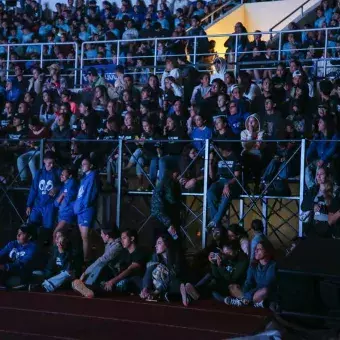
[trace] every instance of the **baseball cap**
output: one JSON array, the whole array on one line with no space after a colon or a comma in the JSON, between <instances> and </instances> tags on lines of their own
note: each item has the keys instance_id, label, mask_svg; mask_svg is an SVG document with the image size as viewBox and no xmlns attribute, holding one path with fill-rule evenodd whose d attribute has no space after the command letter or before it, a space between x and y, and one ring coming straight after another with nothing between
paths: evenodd
<instances>
[{"instance_id":1,"label":"baseball cap","mask_svg":"<svg viewBox=\"0 0 340 340\"><path fill-rule=\"evenodd\" d=\"M297 77L301 77L302 75L300 71L299 70L295 70L297 71L294 71L292 76L294 77L292 78Z\"/></svg>"}]
</instances>

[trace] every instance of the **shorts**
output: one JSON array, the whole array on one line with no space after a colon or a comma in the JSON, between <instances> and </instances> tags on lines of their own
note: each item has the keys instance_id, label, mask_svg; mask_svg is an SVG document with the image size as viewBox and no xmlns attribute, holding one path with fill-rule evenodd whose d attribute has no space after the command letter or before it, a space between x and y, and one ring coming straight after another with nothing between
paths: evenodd
<instances>
[{"instance_id":1,"label":"shorts","mask_svg":"<svg viewBox=\"0 0 340 340\"><path fill-rule=\"evenodd\" d=\"M76 223L76 216L73 214L62 214L58 215L58 222L64 221L71 225Z\"/></svg>"},{"instance_id":2,"label":"shorts","mask_svg":"<svg viewBox=\"0 0 340 340\"><path fill-rule=\"evenodd\" d=\"M77 219L78 225L83 227L92 228L94 223L95 215L95 210L93 209L88 209L82 212L77 215Z\"/></svg>"}]
</instances>

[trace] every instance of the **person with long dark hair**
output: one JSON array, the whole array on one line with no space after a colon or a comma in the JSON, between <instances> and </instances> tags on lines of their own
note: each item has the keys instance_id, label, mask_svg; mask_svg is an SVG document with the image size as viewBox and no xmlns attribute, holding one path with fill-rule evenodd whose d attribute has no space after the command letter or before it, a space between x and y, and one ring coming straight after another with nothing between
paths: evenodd
<instances>
[{"instance_id":1,"label":"person with long dark hair","mask_svg":"<svg viewBox=\"0 0 340 340\"><path fill-rule=\"evenodd\" d=\"M255 249L255 261L252 262L248 269L246 281L242 287L236 284L229 286L231 296L227 296L223 301L228 305L243 306L252 304L254 307L263 308L265 304L273 300L276 287L276 263L273 256L274 250L272 246L268 241L262 240L257 245Z\"/></svg>"},{"instance_id":2,"label":"person with long dark hair","mask_svg":"<svg viewBox=\"0 0 340 340\"><path fill-rule=\"evenodd\" d=\"M335 124L333 119L326 116L318 119L317 127L317 131L312 142L307 150L306 157L308 164L305 170L305 181L308 188L312 188L315 184L315 170L320 167L327 166L330 162L336 155L338 151L338 147L337 143L338 135L335 130Z\"/></svg>"},{"instance_id":3,"label":"person with long dark hair","mask_svg":"<svg viewBox=\"0 0 340 340\"><path fill-rule=\"evenodd\" d=\"M328 214L329 214L328 207L330 206L333 196L333 183L330 177L329 170L327 167L323 166L317 170L316 175L315 185L306 191L302 202L301 209L303 212L303 220L306 226L305 231L308 237L331 237L331 229L328 222L329 219Z\"/></svg>"},{"instance_id":4,"label":"person with long dark hair","mask_svg":"<svg viewBox=\"0 0 340 340\"><path fill-rule=\"evenodd\" d=\"M180 288L183 276L183 262L178 251L174 248L170 235L164 234L157 238L155 246L155 252L152 257L150 262L147 263L147 268L143 280L142 290L139 296L143 299L163 299L169 301L169 300L180 296Z\"/></svg>"},{"instance_id":5,"label":"person with long dark hair","mask_svg":"<svg viewBox=\"0 0 340 340\"><path fill-rule=\"evenodd\" d=\"M65 168L62 172L60 178L62 185L60 192L57 198L55 199L54 204L58 209L58 223L54 231L54 236L59 231L71 226L71 225L75 223L75 217L73 209L75 199L76 199L78 191L78 184L73 172L70 168Z\"/></svg>"},{"instance_id":6,"label":"person with long dark hair","mask_svg":"<svg viewBox=\"0 0 340 340\"><path fill-rule=\"evenodd\" d=\"M171 169L167 169L164 176L160 182L156 187L153 193L151 201L151 213L155 218L159 220L164 227L172 237L174 239L178 238L177 228L178 229L180 225L181 196L181 187L178 179L179 171L175 167Z\"/></svg>"}]
</instances>

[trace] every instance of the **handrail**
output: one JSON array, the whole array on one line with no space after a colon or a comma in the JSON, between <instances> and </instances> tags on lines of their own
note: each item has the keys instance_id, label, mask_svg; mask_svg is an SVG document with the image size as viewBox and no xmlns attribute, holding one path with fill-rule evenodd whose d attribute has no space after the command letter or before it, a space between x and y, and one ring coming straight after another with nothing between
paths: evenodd
<instances>
[{"instance_id":1,"label":"handrail","mask_svg":"<svg viewBox=\"0 0 340 340\"><path fill-rule=\"evenodd\" d=\"M202 24L204 22L206 22L211 16L210 24L212 24L214 20L214 14L221 11L224 8L232 4L233 2L236 6L244 4L243 3L243 0L242 0L238 3L234 0L229 0L221 6L217 8L212 12L208 14L200 20ZM186 30L187 32L191 30L193 28L191 27Z\"/></svg>"},{"instance_id":2,"label":"handrail","mask_svg":"<svg viewBox=\"0 0 340 340\"><path fill-rule=\"evenodd\" d=\"M302 17L304 13L303 8L306 4L310 2L312 0L308 0L306 1L300 5L289 14L286 16L275 25L268 30L271 31L277 27L286 20L292 15L296 13L297 11L301 9L301 15Z\"/></svg>"}]
</instances>

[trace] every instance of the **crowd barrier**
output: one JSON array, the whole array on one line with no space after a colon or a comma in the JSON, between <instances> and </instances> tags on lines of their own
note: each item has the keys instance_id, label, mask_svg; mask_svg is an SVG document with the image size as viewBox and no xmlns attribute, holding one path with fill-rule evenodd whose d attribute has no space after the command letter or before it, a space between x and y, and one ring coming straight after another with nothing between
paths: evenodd
<instances>
[{"instance_id":1,"label":"crowd barrier","mask_svg":"<svg viewBox=\"0 0 340 340\"><path fill-rule=\"evenodd\" d=\"M127 160L133 157L135 148L147 143L160 143L164 146L167 142L174 143L168 140L154 141L130 141L121 139L115 140L41 140L34 150L39 153L40 162L38 168L42 166L43 162L41 155L47 150L57 150L58 157L65 157L59 162L61 166L72 163L71 150L75 150L73 145L81 145L87 154L91 153L99 167L102 176L106 178L106 183L110 183L111 190L116 196L116 226L122 226L122 220L128 217L129 212L124 212L122 200L126 197L151 197L153 189L156 183L151 181L147 167L142 167L141 172L148 184L145 191L138 191L136 185L135 167L130 172L131 181L127 188L124 182L126 174L122 172ZM234 199L229 209L228 216L229 220L234 220L244 225L249 224L244 222L248 215L253 217L257 216L263 221L267 232L278 236L283 233L279 229L285 225L292 229L296 230L289 238L303 235L303 224L300 218L302 201L305 187L305 154L307 139L293 141L297 144L295 150L289 158L284 160L285 164L293 163L300 167L295 178L289 179L294 187L295 193L288 196L271 196L267 194L267 190L275 180L279 173L276 174L261 192L254 192L251 186L247 186L242 178L237 178L237 182L240 189L240 196ZM192 218L193 222L200 224L201 243L204 248L206 244L206 226L208 222L208 210L207 196L209 188L209 162L210 152L214 152L217 159L222 158L216 143L224 143L220 141L206 140L196 141L201 142L201 146L194 158L187 162L182 164L180 177L184 178L190 166L196 162L201 162L204 176L199 190L184 190L182 195L188 199L196 199L200 204L199 212L195 212L188 203L184 201L184 208ZM16 178L6 182L5 188L0 195L0 203L6 196L7 192L18 187L13 183L21 176L16 172ZM276 140L263 142L268 145L279 142L286 143L293 140ZM282 207L291 212L293 217L282 216ZM176 143L182 143L188 145L193 140L176 140ZM149 220L147 217L140 227L141 230ZM240 143L239 140L227 141L227 143ZM277 221L270 220L274 215L278 217ZM0 175L4 175L4 171L0 167ZM19 141L10 141L10 144L15 144ZM19 157L14 155L13 163ZM184 227L186 232L190 223ZM297 202L291 206L292 201Z\"/></svg>"}]
</instances>

